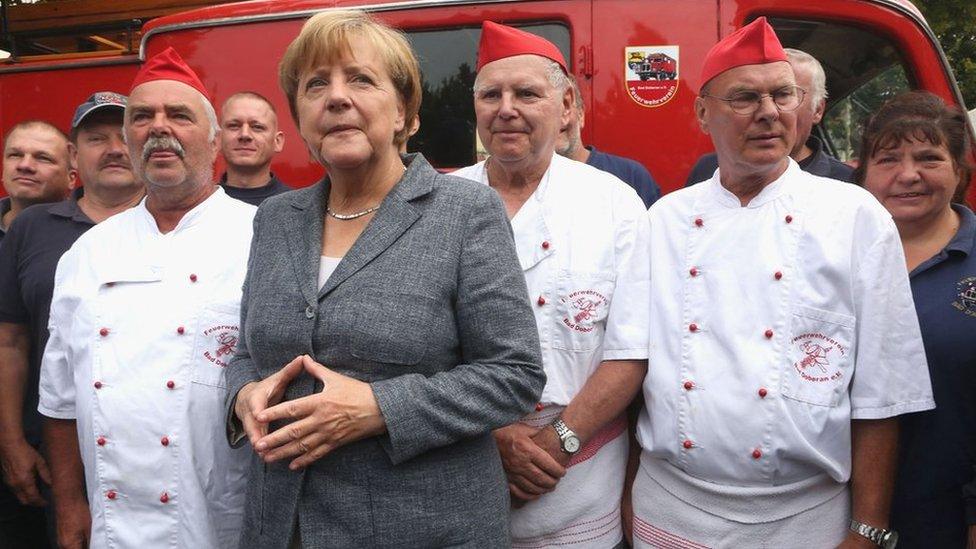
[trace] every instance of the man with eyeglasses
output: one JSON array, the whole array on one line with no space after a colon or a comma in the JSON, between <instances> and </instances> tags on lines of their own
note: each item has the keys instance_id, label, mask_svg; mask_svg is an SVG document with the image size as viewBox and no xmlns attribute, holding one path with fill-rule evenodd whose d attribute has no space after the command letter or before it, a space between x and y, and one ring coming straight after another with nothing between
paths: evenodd
<instances>
[{"instance_id":1,"label":"man with eyeglasses","mask_svg":"<svg viewBox=\"0 0 976 549\"><path fill-rule=\"evenodd\" d=\"M790 155L798 164L801 169L809 173L842 181L854 183L853 168L830 155L819 138L811 134L812 128L822 120L825 111L827 94L825 73L819 61L808 53L796 49L785 48L787 58L793 69L797 85L804 90L804 99L801 107L796 110L796 140ZM697 160L686 180L685 186L689 186L709 179L718 167L718 159L716 153L708 153ZM757 102L753 101L752 106L758 106Z\"/></svg>"},{"instance_id":2,"label":"man with eyeglasses","mask_svg":"<svg viewBox=\"0 0 976 549\"><path fill-rule=\"evenodd\" d=\"M803 172L789 155L794 146L796 118L804 98L777 37L763 17L714 45L705 60L696 112L702 130L713 139L720 167L710 180L665 196L648 211L651 233L650 365L643 387L645 403L636 430L642 451L632 487L633 547L891 547L896 536L887 529L897 438L896 415L934 408L924 353L898 236L889 214L861 188Z\"/></svg>"}]
</instances>

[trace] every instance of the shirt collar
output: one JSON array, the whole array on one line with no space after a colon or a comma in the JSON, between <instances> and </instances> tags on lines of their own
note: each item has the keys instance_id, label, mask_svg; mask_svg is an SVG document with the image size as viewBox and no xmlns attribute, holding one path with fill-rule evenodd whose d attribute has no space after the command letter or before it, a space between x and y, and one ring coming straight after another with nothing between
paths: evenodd
<instances>
[{"instance_id":1,"label":"shirt collar","mask_svg":"<svg viewBox=\"0 0 976 549\"><path fill-rule=\"evenodd\" d=\"M788 165L785 171L775 180L767 185L744 207L749 208L757 208L777 199L784 193L787 182L792 179L801 171L797 163L792 158L787 157ZM718 203L726 207L743 207L739 198L721 184L720 169L713 174L712 178L708 183L709 191Z\"/></svg>"},{"instance_id":2,"label":"shirt collar","mask_svg":"<svg viewBox=\"0 0 976 549\"><path fill-rule=\"evenodd\" d=\"M73 221L94 225L94 223L81 209L78 202L84 195L84 187L81 186L73 190L69 198L65 200L51 204L48 209L49 213L56 216L69 219Z\"/></svg>"},{"instance_id":3,"label":"shirt collar","mask_svg":"<svg viewBox=\"0 0 976 549\"><path fill-rule=\"evenodd\" d=\"M955 235L945 247L946 252L958 252L967 255L976 252L973 245L976 245L976 215L967 206L960 204L951 204L952 209L960 216L960 225Z\"/></svg>"},{"instance_id":4,"label":"shirt collar","mask_svg":"<svg viewBox=\"0 0 976 549\"><path fill-rule=\"evenodd\" d=\"M197 224L205 213L212 205L221 201L226 195L224 189L216 184L214 192L203 201L184 214L174 229L167 234L175 234L185 230ZM155 219L145 206L149 195L146 195L135 208L143 219L149 233L161 234Z\"/></svg>"}]
</instances>

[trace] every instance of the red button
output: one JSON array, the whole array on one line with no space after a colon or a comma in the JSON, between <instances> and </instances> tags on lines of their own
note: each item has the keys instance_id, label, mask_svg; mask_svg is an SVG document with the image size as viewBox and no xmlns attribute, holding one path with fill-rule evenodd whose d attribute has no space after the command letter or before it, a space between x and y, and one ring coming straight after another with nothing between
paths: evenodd
<instances>
[{"instance_id":1,"label":"red button","mask_svg":"<svg viewBox=\"0 0 976 549\"><path fill-rule=\"evenodd\" d=\"M694 332L695 332L699 329L698 328L697 324L693 323L689 325L689 331Z\"/></svg>"},{"instance_id":2,"label":"red button","mask_svg":"<svg viewBox=\"0 0 976 549\"><path fill-rule=\"evenodd\" d=\"M696 218L694 221L695 225L698 227L704 226L703 225L703 220L700 218Z\"/></svg>"},{"instance_id":3,"label":"red button","mask_svg":"<svg viewBox=\"0 0 976 549\"><path fill-rule=\"evenodd\" d=\"M546 301L544 297L540 295L537 300L537 304L540 306L541 306L545 305Z\"/></svg>"},{"instance_id":4,"label":"red button","mask_svg":"<svg viewBox=\"0 0 976 549\"><path fill-rule=\"evenodd\" d=\"M109 330L108 329L103 327L99 330L99 334L103 337L105 337L109 334Z\"/></svg>"},{"instance_id":5,"label":"red button","mask_svg":"<svg viewBox=\"0 0 976 549\"><path fill-rule=\"evenodd\" d=\"M768 329L767 329L764 334L766 338L772 338L774 334L772 330Z\"/></svg>"},{"instance_id":6,"label":"red button","mask_svg":"<svg viewBox=\"0 0 976 549\"><path fill-rule=\"evenodd\" d=\"M197 280L197 275L195 274L191 274L190 273L189 278L191 282L196 282Z\"/></svg>"},{"instance_id":7,"label":"red button","mask_svg":"<svg viewBox=\"0 0 976 549\"><path fill-rule=\"evenodd\" d=\"M176 331L179 335L183 335L185 333L185 329L183 326L179 326Z\"/></svg>"},{"instance_id":8,"label":"red button","mask_svg":"<svg viewBox=\"0 0 976 549\"><path fill-rule=\"evenodd\" d=\"M759 459L762 457L762 453L760 449L756 448L757 449L754 449L752 453L752 457L755 459Z\"/></svg>"},{"instance_id":9,"label":"red button","mask_svg":"<svg viewBox=\"0 0 976 549\"><path fill-rule=\"evenodd\" d=\"M541 244L541 245L543 249L547 249L551 246L550 245L549 241L543 241Z\"/></svg>"},{"instance_id":10,"label":"red button","mask_svg":"<svg viewBox=\"0 0 976 549\"><path fill-rule=\"evenodd\" d=\"M762 398L764 398L767 396L768 392L766 388L760 388L758 391L758 395Z\"/></svg>"},{"instance_id":11,"label":"red button","mask_svg":"<svg viewBox=\"0 0 976 549\"><path fill-rule=\"evenodd\" d=\"M168 437L164 436L160 439L160 443L164 446L168 446L169 445L169 441Z\"/></svg>"},{"instance_id":12,"label":"red button","mask_svg":"<svg viewBox=\"0 0 976 549\"><path fill-rule=\"evenodd\" d=\"M783 273L779 271L778 271L774 273L774 276L777 281L778 280L782 279L783 275Z\"/></svg>"},{"instance_id":13,"label":"red button","mask_svg":"<svg viewBox=\"0 0 976 549\"><path fill-rule=\"evenodd\" d=\"M116 499L117 495L116 491L112 490L110 490L106 493L106 497L111 500L112 500Z\"/></svg>"},{"instance_id":14,"label":"red button","mask_svg":"<svg viewBox=\"0 0 976 549\"><path fill-rule=\"evenodd\" d=\"M689 390L690 390L694 387L694 383L691 381L685 381L683 384L684 389Z\"/></svg>"},{"instance_id":15,"label":"red button","mask_svg":"<svg viewBox=\"0 0 976 549\"><path fill-rule=\"evenodd\" d=\"M785 215L785 221L786 223L790 223L793 221L793 217L791 215L787 215L786 217Z\"/></svg>"},{"instance_id":16,"label":"red button","mask_svg":"<svg viewBox=\"0 0 976 549\"><path fill-rule=\"evenodd\" d=\"M166 503L169 501L169 497L167 493L165 491L160 497L159 499L161 503Z\"/></svg>"},{"instance_id":17,"label":"red button","mask_svg":"<svg viewBox=\"0 0 976 549\"><path fill-rule=\"evenodd\" d=\"M542 411L544 408L543 404L541 402L536 404L535 409L538 413L538 411Z\"/></svg>"},{"instance_id":18,"label":"red button","mask_svg":"<svg viewBox=\"0 0 976 549\"><path fill-rule=\"evenodd\" d=\"M693 447L693 444L691 440L686 440L683 442L683 446L685 449L689 449Z\"/></svg>"},{"instance_id":19,"label":"red button","mask_svg":"<svg viewBox=\"0 0 976 549\"><path fill-rule=\"evenodd\" d=\"M176 386L175 385L174 381L170 380L171 381L167 381L166 384L167 388L172 389Z\"/></svg>"},{"instance_id":20,"label":"red button","mask_svg":"<svg viewBox=\"0 0 976 549\"><path fill-rule=\"evenodd\" d=\"M699 272L697 268L695 267L693 267L689 269L689 274L693 277L697 276Z\"/></svg>"},{"instance_id":21,"label":"red button","mask_svg":"<svg viewBox=\"0 0 976 549\"><path fill-rule=\"evenodd\" d=\"M99 446L104 446L106 442L106 439L103 437L98 437L98 438L96 441Z\"/></svg>"},{"instance_id":22,"label":"red button","mask_svg":"<svg viewBox=\"0 0 976 549\"><path fill-rule=\"evenodd\" d=\"M99 389L102 388L102 382L98 381L97 380L94 384L95 389Z\"/></svg>"}]
</instances>

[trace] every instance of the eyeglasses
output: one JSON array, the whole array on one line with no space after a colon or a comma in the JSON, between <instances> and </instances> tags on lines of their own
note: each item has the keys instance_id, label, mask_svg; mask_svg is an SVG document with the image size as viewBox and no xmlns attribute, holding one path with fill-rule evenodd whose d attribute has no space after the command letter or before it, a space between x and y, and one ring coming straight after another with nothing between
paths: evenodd
<instances>
[{"instance_id":1,"label":"eyeglasses","mask_svg":"<svg viewBox=\"0 0 976 549\"><path fill-rule=\"evenodd\" d=\"M787 86L769 93L763 94L753 90L747 90L739 91L728 97L718 97L713 95L701 94L702 97L708 97L726 102L736 114L745 115L753 115L759 108L766 97L772 98L774 104L779 112L791 112L797 109L803 102L807 91L798 86Z\"/></svg>"}]
</instances>

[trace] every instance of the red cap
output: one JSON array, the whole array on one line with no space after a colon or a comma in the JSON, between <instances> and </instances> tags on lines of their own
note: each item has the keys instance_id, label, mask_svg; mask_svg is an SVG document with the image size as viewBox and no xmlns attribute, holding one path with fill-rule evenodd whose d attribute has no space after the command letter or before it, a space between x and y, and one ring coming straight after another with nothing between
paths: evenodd
<instances>
[{"instance_id":1,"label":"red cap","mask_svg":"<svg viewBox=\"0 0 976 549\"><path fill-rule=\"evenodd\" d=\"M774 30L768 23L764 16L759 18L724 38L711 48L705 58L701 76L702 86L720 73L739 66L787 61L787 56Z\"/></svg>"},{"instance_id":2,"label":"red cap","mask_svg":"<svg viewBox=\"0 0 976 549\"><path fill-rule=\"evenodd\" d=\"M143 83L160 80L170 80L180 82L188 85L199 91L209 99L209 94L201 81L194 71L184 62L174 48L168 47L162 52L147 60L133 81L130 91Z\"/></svg>"},{"instance_id":3,"label":"red cap","mask_svg":"<svg viewBox=\"0 0 976 549\"><path fill-rule=\"evenodd\" d=\"M563 55L553 43L539 36L511 27L484 20L483 24L478 54L477 72L487 64L497 60L518 55L530 54L542 56L558 63L562 68L564 72L568 74L567 64Z\"/></svg>"}]
</instances>

